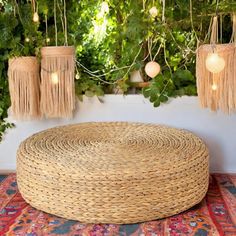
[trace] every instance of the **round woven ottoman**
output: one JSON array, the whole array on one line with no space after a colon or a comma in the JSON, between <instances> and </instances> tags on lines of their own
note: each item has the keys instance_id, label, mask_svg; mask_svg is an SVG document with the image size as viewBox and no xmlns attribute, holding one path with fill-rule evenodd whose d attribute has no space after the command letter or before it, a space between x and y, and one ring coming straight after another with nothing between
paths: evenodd
<instances>
[{"instance_id":1,"label":"round woven ottoman","mask_svg":"<svg viewBox=\"0 0 236 236\"><path fill-rule=\"evenodd\" d=\"M134 223L152 220L170 216L181 212L193 206L201 201L205 195L208 187L208 164L209 158L207 148L201 140L190 132L165 126L122 122L106 122L104 123L86 123L53 128L33 135L20 144L17 155L17 180L20 192L25 200L34 207L51 214L86 223Z\"/></svg>"}]
</instances>

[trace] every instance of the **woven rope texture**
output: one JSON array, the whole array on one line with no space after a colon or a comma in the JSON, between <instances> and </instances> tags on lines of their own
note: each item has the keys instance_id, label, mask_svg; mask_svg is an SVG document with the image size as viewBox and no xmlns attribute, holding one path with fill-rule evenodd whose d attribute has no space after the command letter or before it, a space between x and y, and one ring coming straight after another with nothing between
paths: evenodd
<instances>
[{"instance_id":1,"label":"woven rope texture","mask_svg":"<svg viewBox=\"0 0 236 236\"><path fill-rule=\"evenodd\" d=\"M190 132L165 126L122 122L106 122L104 123L87 123L53 128L36 134L27 139L20 145L17 155L17 178L19 189L24 199L34 207L49 213L66 218L88 223L136 223L171 216L187 209L200 202L205 195L208 187L208 150L202 141Z\"/></svg>"}]
</instances>

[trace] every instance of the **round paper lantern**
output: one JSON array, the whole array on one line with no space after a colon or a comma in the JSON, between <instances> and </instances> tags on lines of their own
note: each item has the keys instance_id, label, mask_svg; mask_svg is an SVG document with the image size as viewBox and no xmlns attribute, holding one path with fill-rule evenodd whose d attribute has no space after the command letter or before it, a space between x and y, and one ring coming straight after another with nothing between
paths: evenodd
<instances>
[{"instance_id":1,"label":"round paper lantern","mask_svg":"<svg viewBox=\"0 0 236 236\"><path fill-rule=\"evenodd\" d=\"M211 53L209 54L208 55L206 61L206 66L207 70L208 70L213 73L220 73L225 67L225 62L224 58L220 56L216 53Z\"/></svg>"},{"instance_id":2,"label":"round paper lantern","mask_svg":"<svg viewBox=\"0 0 236 236\"><path fill-rule=\"evenodd\" d=\"M145 67L145 71L148 76L152 78L153 78L159 74L161 69L159 64L158 63L154 61L151 61L147 63Z\"/></svg>"}]
</instances>

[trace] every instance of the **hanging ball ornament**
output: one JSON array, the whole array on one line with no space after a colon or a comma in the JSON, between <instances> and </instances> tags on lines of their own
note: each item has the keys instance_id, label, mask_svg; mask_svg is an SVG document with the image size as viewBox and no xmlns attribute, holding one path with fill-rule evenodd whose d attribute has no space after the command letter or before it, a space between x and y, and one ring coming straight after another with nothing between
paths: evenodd
<instances>
[{"instance_id":1,"label":"hanging ball ornament","mask_svg":"<svg viewBox=\"0 0 236 236\"><path fill-rule=\"evenodd\" d=\"M39 16L37 12L34 12L33 17L33 22L39 22Z\"/></svg>"},{"instance_id":2,"label":"hanging ball ornament","mask_svg":"<svg viewBox=\"0 0 236 236\"><path fill-rule=\"evenodd\" d=\"M211 53L209 54L208 55L206 61L206 66L207 70L213 73L219 73L224 70L225 66L225 62L224 58L220 56L216 53Z\"/></svg>"},{"instance_id":3,"label":"hanging ball ornament","mask_svg":"<svg viewBox=\"0 0 236 236\"><path fill-rule=\"evenodd\" d=\"M158 11L156 7L155 6L151 8L150 8L149 12L152 17L154 18L158 15Z\"/></svg>"},{"instance_id":4,"label":"hanging ball ornament","mask_svg":"<svg viewBox=\"0 0 236 236\"><path fill-rule=\"evenodd\" d=\"M152 78L153 78L159 74L161 69L159 64L158 63L154 61L151 61L147 63L145 67L145 71L148 76Z\"/></svg>"}]
</instances>

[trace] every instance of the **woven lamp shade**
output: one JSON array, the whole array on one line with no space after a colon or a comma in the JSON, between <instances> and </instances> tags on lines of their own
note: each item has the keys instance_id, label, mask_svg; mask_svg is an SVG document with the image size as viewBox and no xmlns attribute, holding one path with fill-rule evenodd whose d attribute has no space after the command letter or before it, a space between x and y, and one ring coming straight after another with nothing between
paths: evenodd
<instances>
[{"instance_id":1,"label":"woven lamp shade","mask_svg":"<svg viewBox=\"0 0 236 236\"><path fill-rule=\"evenodd\" d=\"M40 108L40 84L39 65L38 61L36 57L17 57L9 60L8 74L9 82L9 87L11 102L11 108L12 116L16 119L21 120L36 119L41 117Z\"/></svg>"},{"instance_id":2,"label":"woven lamp shade","mask_svg":"<svg viewBox=\"0 0 236 236\"><path fill-rule=\"evenodd\" d=\"M197 83L197 87L200 103L203 108L209 108L214 111L221 110L226 113L230 113L235 110L236 106L236 70L234 69L236 66L236 62L235 45L231 43L232 44L221 44L215 45L214 51L226 62L223 70L219 73L211 73L206 67L205 63L209 54L212 53L212 45L209 44L200 46L197 51L196 71ZM213 89L213 85L217 85L216 89Z\"/></svg>"},{"instance_id":3,"label":"woven lamp shade","mask_svg":"<svg viewBox=\"0 0 236 236\"><path fill-rule=\"evenodd\" d=\"M190 132L165 126L120 122L109 122L107 123L86 123L55 128L43 131L30 137L20 145L17 155L17 178L19 189L24 199L34 207L49 213L57 215L62 217L87 223L111 223L124 224L142 222L170 216L188 209L201 201L205 195L208 188L209 160L207 148L201 140Z\"/></svg>"},{"instance_id":4,"label":"woven lamp shade","mask_svg":"<svg viewBox=\"0 0 236 236\"><path fill-rule=\"evenodd\" d=\"M200 103L203 108L209 108L214 111L220 110L227 114L234 112L236 107L236 15L233 15L233 31L232 38L229 44L218 44L218 18L214 16L212 23L212 30L211 35L210 44L201 45L197 50L196 67L197 89ZM209 66L209 56L214 54L215 58L211 61Z\"/></svg>"},{"instance_id":5,"label":"woven lamp shade","mask_svg":"<svg viewBox=\"0 0 236 236\"><path fill-rule=\"evenodd\" d=\"M75 88L74 81L75 59L75 48L68 46L63 46L59 47L43 47L41 50L42 59L41 62L41 110L44 115L49 118L57 118L72 117L75 106Z\"/></svg>"}]
</instances>

